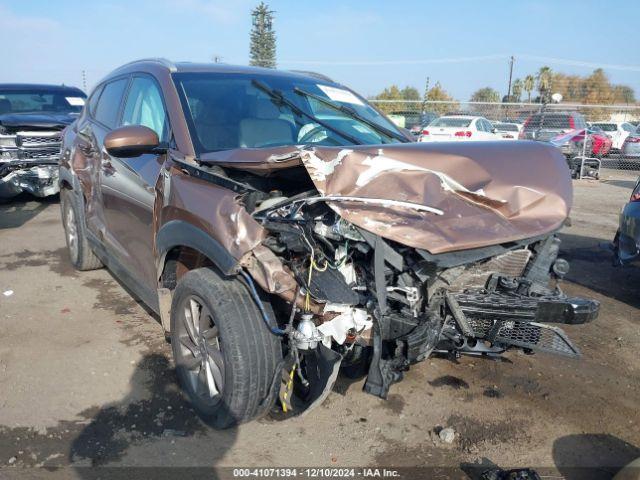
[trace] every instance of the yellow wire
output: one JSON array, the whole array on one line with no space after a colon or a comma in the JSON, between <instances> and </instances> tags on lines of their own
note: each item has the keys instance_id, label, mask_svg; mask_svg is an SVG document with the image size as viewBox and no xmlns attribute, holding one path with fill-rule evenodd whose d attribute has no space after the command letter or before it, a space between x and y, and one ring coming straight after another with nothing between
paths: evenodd
<instances>
[{"instance_id":1,"label":"yellow wire","mask_svg":"<svg viewBox=\"0 0 640 480\"><path fill-rule=\"evenodd\" d=\"M290 391L292 388L293 381L295 369L296 367L296 363L294 363L292 367L291 371L289 375L289 379L287 383L287 389L283 394L283 400L287 399L287 391ZM284 413L288 412L287 411L286 402L284 401L282 403L282 408Z\"/></svg>"}]
</instances>

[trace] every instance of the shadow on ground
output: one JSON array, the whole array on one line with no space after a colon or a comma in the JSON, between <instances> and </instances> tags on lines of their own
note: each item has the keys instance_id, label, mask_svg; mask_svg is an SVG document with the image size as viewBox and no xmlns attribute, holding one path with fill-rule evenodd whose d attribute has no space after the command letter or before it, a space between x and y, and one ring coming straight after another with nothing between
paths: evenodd
<instances>
[{"instance_id":1,"label":"shadow on ground","mask_svg":"<svg viewBox=\"0 0 640 480\"><path fill-rule=\"evenodd\" d=\"M50 205L59 203L59 195L42 198L38 198L27 194L22 194L8 201L0 203L0 229L9 229L21 227L35 217Z\"/></svg>"},{"instance_id":2,"label":"shadow on ground","mask_svg":"<svg viewBox=\"0 0 640 480\"><path fill-rule=\"evenodd\" d=\"M618 187L630 189L630 190L635 186L636 182L636 180L625 180L610 179L606 180L601 180L601 182L606 184L611 185Z\"/></svg>"},{"instance_id":3,"label":"shadow on ground","mask_svg":"<svg viewBox=\"0 0 640 480\"><path fill-rule=\"evenodd\" d=\"M72 467L80 478L98 478L104 473L109 479L116 469L125 478L137 478L136 470L122 469L123 464L144 467L148 474L162 467L185 464L185 445L190 437L201 437L208 447L187 452L188 462L198 468L183 472L189 478L195 473L206 474L207 478L217 478L214 467L233 445L237 435L237 429L213 430L204 419L197 416L178 385L173 366L164 355L153 353L145 356L138 364L130 380L130 393L119 401L105 406L91 408L77 414L86 420L59 422L57 426L38 431L30 428L0 426L0 455L13 458L14 467L41 467L53 469ZM158 441L157 452L143 463L136 459L126 459L131 447L148 445Z\"/></svg>"},{"instance_id":4,"label":"shadow on ground","mask_svg":"<svg viewBox=\"0 0 640 480\"><path fill-rule=\"evenodd\" d=\"M600 246L606 239L570 234L560 233L559 236L562 240L560 256L569 261L571 268L566 280L583 286L635 308L640 308L640 297L637 291L637 287L640 283L640 267L636 266L614 267L612 261L612 252Z\"/></svg>"},{"instance_id":5,"label":"shadow on ground","mask_svg":"<svg viewBox=\"0 0 640 480\"><path fill-rule=\"evenodd\" d=\"M625 465L640 457L640 448L612 435L606 434L577 434L558 438L553 445L553 456L556 467L565 480L605 480L613 478ZM640 470L637 477L640 478Z\"/></svg>"}]
</instances>

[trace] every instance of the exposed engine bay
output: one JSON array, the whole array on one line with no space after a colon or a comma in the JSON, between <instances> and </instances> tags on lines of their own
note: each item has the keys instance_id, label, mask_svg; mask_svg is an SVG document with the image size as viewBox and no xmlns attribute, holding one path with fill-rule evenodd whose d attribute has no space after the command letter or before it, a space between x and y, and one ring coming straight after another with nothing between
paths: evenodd
<instances>
[{"instance_id":1,"label":"exposed engine bay","mask_svg":"<svg viewBox=\"0 0 640 480\"><path fill-rule=\"evenodd\" d=\"M342 356L342 367L368 369L365 391L385 399L391 384L399 380L410 365L425 359L434 351L479 355L498 355L511 348L579 356L578 350L561 330L546 322L575 324L589 321L597 316L598 305L595 301L566 297L557 284L568 271L568 262L557 258L560 242L554 235L528 244L515 245L507 252L469 264L438 268L426 252L385 240L343 220L318 195L294 199L279 199L282 203L265 200L254 214L270 234L263 243L296 278L302 304L293 315L288 344L299 351L307 352L322 347L332 348Z\"/></svg>"},{"instance_id":2,"label":"exposed engine bay","mask_svg":"<svg viewBox=\"0 0 640 480\"><path fill-rule=\"evenodd\" d=\"M516 240L489 243L471 248L447 248L442 239L414 225L433 225L469 204L480 213L469 218L492 214L505 232L532 208L541 208L541 200L551 199L545 209L558 211L559 227L567 216L558 197L533 188L514 186L525 194L507 193L511 202L494 199L489 180L484 188L470 190L442 172L389 160L380 152L349 166L350 151L340 151L334 160L324 161L311 152L297 152L305 168L299 165L262 175L248 168L207 167L216 179L233 182L244 210L264 229L262 241L240 261L257 303L261 302L253 283L270 293L279 328L272 332L282 336L286 353L280 395L284 410L309 410L327 396L340 369L349 375L367 375L364 390L385 399L392 384L400 380L411 365L436 352L454 355L497 356L512 348L578 357L580 353L561 329L549 323L580 324L596 319L599 307L598 301L567 297L559 286L570 265L558 256L560 240L552 232ZM331 182L346 185L374 185L372 169L383 178L386 171L414 170L411 181L422 181L430 188L422 200L391 192L377 196L356 190L345 192L331 186ZM438 253L414 246L423 240L406 236L406 243L397 241L397 230L412 231L426 240L444 245ZM344 179L362 164L372 166L355 180ZM472 231L477 239L488 231ZM459 213L453 219L465 227ZM482 169L482 178L494 178ZM464 206L455 207L451 197ZM358 224L348 221L345 217L355 218ZM566 169L561 157L557 164ZM288 160L295 155L276 157ZM420 180L415 170L426 176Z\"/></svg>"}]
</instances>

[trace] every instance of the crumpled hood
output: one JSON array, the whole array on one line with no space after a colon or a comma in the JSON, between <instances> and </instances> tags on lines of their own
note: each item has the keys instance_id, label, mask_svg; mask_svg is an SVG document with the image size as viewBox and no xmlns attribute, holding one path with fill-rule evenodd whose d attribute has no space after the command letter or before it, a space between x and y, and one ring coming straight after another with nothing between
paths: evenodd
<instances>
[{"instance_id":1,"label":"crumpled hood","mask_svg":"<svg viewBox=\"0 0 640 480\"><path fill-rule=\"evenodd\" d=\"M568 215L572 201L572 185L566 161L555 147L537 142L473 142L441 144L407 144L343 148L319 148L301 151L300 156L316 187L325 196L355 197L407 202L401 205L395 202L370 204L364 202L330 201L329 206L347 221L388 239L436 254L446 252L495 245L545 234L559 229ZM411 204L429 207L433 211L426 211Z\"/></svg>"},{"instance_id":2,"label":"crumpled hood","mask_svg":"<svg viewBox=\"0 0 640 480\"><path fill-rule=\"evenodd\" d=\"M334 200L326 203L346 220L364 229L399 243L426 250L434 254L499 244L544 235L560 228L569 213L572 202L572 185L566 160L556 147L542 142L518 141L514 142L481 142L415 143L371 146L298 148L284 147L269 149L238 149L204 155L200 161L264 175L303 164L320 193L330 197L360 197L359 201ZM375 203L366 204L362 199L376 199Z\"/></svg>"},{"instance_id":3,"label":"crumpled hood","mask_svg":"<svg viewBox=\"0 0 640 480\"><path fill-rule=\"evenodd\" d=\"M11 113L0 115L0 126L7 130L12 130L26 128L61 130L65 127L70 124L76 119L78 115L69 113L43 112L35 112L31 113Z\"/></svg>"}]
</instances>

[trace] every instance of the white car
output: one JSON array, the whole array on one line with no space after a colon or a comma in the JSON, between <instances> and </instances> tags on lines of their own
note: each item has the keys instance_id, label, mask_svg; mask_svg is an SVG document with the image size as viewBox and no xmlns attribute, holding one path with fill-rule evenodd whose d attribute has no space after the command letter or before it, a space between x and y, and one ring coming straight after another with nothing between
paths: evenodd
<instances>
[{"instance_id":1,"label":"white car","mask_svg":"<svg viewBox=\"0 0 640 480\"><path fill-rule=\"evenodd\" d=\"M518 123L510 122L494 122L493 126L497 134L505 140L516 140L519 138L519 134L523 127L523 125Z\"/></svg>"},{"instance_id":2,"label":"white car","mask_svg":"<svg viewBox=\"0 0 640 480\"><path fill-rule=\"evenodd\" d=\"M625 140L630 133L634 133L636 131L636 127L630 123L626 122L595 122L590 125L598 127L603 130L605 134L611 138L612 142L611 148L615 150L621 150Z\"/></svg>"},{"instance_id":3,"label":"white car","mask_svg":"<svg viewBox=\"0 0 640 480\"><path fill-rule=\"evenodd\" d=\"M448 115L436 119L423 129L418 139L419 142L467 141L489 141L502 140L501 136L497 134L491 123L486 119L482 117L461 115Z\"/></svg>"}]
</instances>

